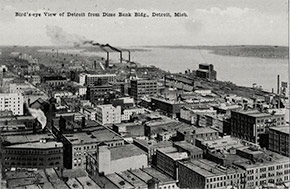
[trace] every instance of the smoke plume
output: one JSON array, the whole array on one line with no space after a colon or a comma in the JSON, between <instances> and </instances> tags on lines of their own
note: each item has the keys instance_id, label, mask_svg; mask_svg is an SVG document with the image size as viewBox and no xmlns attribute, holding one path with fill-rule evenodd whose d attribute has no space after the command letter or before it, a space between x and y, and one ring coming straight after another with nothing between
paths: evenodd
<instances>
[{"instance_id":1,"label":"smoke plume","mask_svg":"<svg viewBox=\"0 0 290 189\"><path fill-rule=\"evenodd\" d=\"M47 25L46 28L46 32L52 43L56 45L70 45L79 46L87 43L85 42L88 41L85 37L78 36L80 35L72 34L68 33L58 26Z\"/></svg>"},{"instance_id":2,"label":"smoke plume","mask_svg":"<svg viewBox=\"0 0 290 189\"><path fill-rule=\"evenodd\" d=\"M46 32L52 43L56 45L68 45L79 46L89 44L93 46L99 46L100 48L107 47L111 48L111 49L115 50L117 49L113 47L108 44L101 44L96 42L92 40L89 40L76 34L67 33L67 32L63 30L64 29L58 26L47 25L46 28Z\"/></svg>"},{"instance_id":3,"label":"smoke plume","mask_svg":"<svg viewBox=\"0 0 290 189\"><path fill-rule=\"evenodd\" d=\"M28 108L29 111L31 115L39 121L42 127L42 129L44 129L46 125L47 121L47 119L42 110L38 109L36 109Z\"/></svg>"}]
</instances>

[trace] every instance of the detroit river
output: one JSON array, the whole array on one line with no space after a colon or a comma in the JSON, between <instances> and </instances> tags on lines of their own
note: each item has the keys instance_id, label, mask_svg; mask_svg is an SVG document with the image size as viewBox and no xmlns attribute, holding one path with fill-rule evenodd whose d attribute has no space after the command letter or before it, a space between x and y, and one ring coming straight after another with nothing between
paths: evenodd
<instances>
[{"instance_id":1,"label":"detroit river","mask_svg":"<svg viewBox=\"0 0 290 189\"><path fill-rule=\"evenodd\" d=\"M209 51L205 50L178 48L142 48L147 51L137 51L132 53L132 60L140 63L143 65L153 65L167 71L174 72L183 72L187 69L193 70L197 69L199 63L206 63L213 64L217 74L218 80L226 81L230 81L238 85L251 87L254 82L265 90L270 92L273 87L276 93L277 83L277 75L280 75L280 81L287 81L287 69L288 71L287 59L273 59L250 57L225 56L213 54Z\"/></svg>"}]
</instances>

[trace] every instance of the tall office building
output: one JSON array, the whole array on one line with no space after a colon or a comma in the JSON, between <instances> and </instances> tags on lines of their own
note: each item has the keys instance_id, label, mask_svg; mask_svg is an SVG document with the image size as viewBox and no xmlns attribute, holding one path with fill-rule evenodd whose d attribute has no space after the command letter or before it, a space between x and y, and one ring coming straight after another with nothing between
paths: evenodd
<instances>
[{"instance_id":1,"label":"tall office building","mask_svg":"<svg viewBox=\"0 0 290 189\"><path fill-rule=\"evenodd\" d=\"M0 111L13 111L11 112L15 115L23 115L23 110L24 98L22 94L20 93L0 93Z\"/></svg>"},{"instance_id":2,"label":"tall office building","mask_svg":"<svg viewBox=\"0 0 290 189\"><path fill-rule=\"evenodd\" d=\"M157 93L157 82L156 80L144 79L137 79L135 80L131 80L131 94L134 98L135 100L139 100L142 96L149 95L153 95Z\"/></svg>"}]
</instances>

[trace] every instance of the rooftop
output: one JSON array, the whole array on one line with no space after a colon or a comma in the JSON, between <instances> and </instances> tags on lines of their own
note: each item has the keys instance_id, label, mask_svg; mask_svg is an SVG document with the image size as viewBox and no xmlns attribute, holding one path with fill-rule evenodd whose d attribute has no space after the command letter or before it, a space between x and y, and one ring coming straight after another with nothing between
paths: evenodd
<instances>
[{"instance_id":1,"label":"rooftop","mask_svg":"<svg viewBox=\"0 0 290 189\"><path fill-rule=\"evenodd\" d=\"M27 143L11 145L6 147L7 148L17 148L34 149L40 149L57 148L62 148L63 146L63 144L59 142L56 142L53 141L49 142L44 142L46 143L40 142Z\"/></svg>"},{"instance_id":2,"label":"rooftop","mask_svg":"<svg viewBox=\"0 0 290 189\"><path fill-rule=\"evenodd\" d=\"M141 170L143 171L149 175L154 178L157 178L161 183L162 185L162 183L175 182L175 180L168 176L160 172L153 168L145 168Z\"/></svg>"},{"instance_id":3,"label":"rooftop","mask_svg":"<svg viewBox=\"0 0 290 189\"><path fill-rule=\"evenodd\" d=\"M5 136L5 141L10 142L8 143L14 144L29 143L38 142L42 139L51 140L55 139L54 138L52 134L31 134L27 135L15 135Z\"/></svg>"},{"instance_id":4,"label":"rooftop","mask_svg":"<svg viewBox=\"0 0 290 189\"><path fill-rule=\"evenodd\" d=\"M285 113L277 112L274 114L273 114L266 112L262 112L258 110L249 110L247 111L241 111L237 112L239 113L250 116L258 118L261 117L267 117L275 115L282 115Z\"/></svg>"},{"instance_id":5,"label":"rooftop","mask_svg":"<svg viewBox=\"0 0 290 189\"><path fill-rule=\"evenodd\" d=\"M104 142L109 141L118 140L122 140L122 138L113 132L108 129L104 127L97 127L99 128L94 128L94 130L85 132L81 132L69 134L64 134L64 135L68 141L69 140L72 144L84 144Z\"/></svg>"},{"instance_id":6,"label":"rooftop","mask_svg":"<svg viewBox=\"0 0 290 189\"><path fill-rule=\"evenodd\" d=\"M132 185L117 174L109 174L105 176L115 185L119 188L134 188L134 186Z\"/></svg>"},{"instance_id":7,"label":"rooftop","mask_svg":"<svg viewBox=\"0 0 290 189\"><path fill-rule=\"evenodd\" d=\"M174 145L182 148L185 150L189 151L193 151L197 152L200 151L198 152L203 152L203 150L194 145L191 144L185 141L180 141L182 142L175 142Z\"/></svg>"},{"instance_id":8,"label":"rooftop","mask_svg":"<svg viewBox=\"0 0 290 189\"><path fill-rule=\"evenodd\" d=\"M118 175L131 184L136 188L145 188L147 187L147 183L142 180L129 171L125 171L118 174Z\"/></svg>"},{"instance_id":9,"label":"rooftop","mask_svg":"<svg viewBox=\"0 0 290 189\"><path fill-rule=\"evenodd\" d=\"M75 179L78 180L83 187L83 188L88 189L101 189L101 187L96 184L90 177L86 176L84 177L79 177Z\"/></svg>"},{"instance_id":10,"label":"rooftop","mask_svg":"<svg viewBox=\"0 0 290 189\"><path fill-rule=\"evenodd\" d=\"M228 168L221 166L218 164L214 162L204 159L200 159L198 160L191 160L184 162L179 162L182 164L192 170L198 174L203 176L206 177L211 177L220 175L224 175L232 173L236 173L236 171L240 168L236 167L228 167Z\"/></svg>"},{"instance_id":11,"label":"rooftop","mask_svg":"<svg viewBox=\"0 0 290 189\"><path fill-rule=\"evenodd\" d=\"M273 130L284 133L285 134L289 135L289 125L285 126L280 126L270 127L270 130Z\"/></svg>"},{"instance_id":12,"label":"rooftop","mask_svg":"<svg viewBox=\"0 0 290 189\"><path fill-rule=\"evenodd\" d=\"M146 140L138 139L134 139L135 142L142 145L143 146L147 147L148 148L160 148L165 147L172 146L172 142L168 141L164 141L158 142L155 140Z\"/></svg>"},{"instance_id":13,"label":"rooftop","mask_svg":"<svg viewBox=\"0 0 290 189\"><path fill-rule=\"evenodd\" d=\"M111 160L115 160L124 158L129 157L143 155L147 154L142 150L136 146L132 144L127 144L129 145L118 146L109 148L109 149L111 153Z\"/></svg>"},{"instance_id":14,"label":"rooftop","mask_svg":"<svg viewBox=\"0 0 290 189\"><path fill-rule=\"evenodd\" d=\"M266 150L252 150L248 147L244 147L237 150L242 151L245 153L247 153L253 155L253 157L258 157L253 160L255 161L249 159L248 161L244 161L240 162L240 161L235 162L235 164L242 167L249 168L273 165L282 163L289 162L289 157L284 156L274 152Z\"/></svg>"}]
</instances>

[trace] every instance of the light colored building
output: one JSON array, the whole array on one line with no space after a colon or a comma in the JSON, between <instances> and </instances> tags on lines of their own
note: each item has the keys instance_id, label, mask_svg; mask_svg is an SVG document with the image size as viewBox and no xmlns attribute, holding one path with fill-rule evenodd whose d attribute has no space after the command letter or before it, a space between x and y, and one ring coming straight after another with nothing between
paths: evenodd
<instances>
[{"instance_id":1,"label":"light colored building","mask_svg":"<svg viewBox=\"0 0 290 189\"><path fill-rule=\"evenodd\" d=\"M111 82L115 82L116 80L116 74L85 74L83 73L79 75L79 84L82 85L86 85L93 84L100 81L108 83Z\"/></svg>"},{"instance_id":2,"label":"light colored building","mask_svg":"<svg viewBox=\"0 0 290 189\"><path fill-rule=\"evenodd\" d=\"M96 113L97 113L95 109L91 107L85 107L84 109L83 107L83 112L87 120L96 120Z\"/></svg>"},{"instance_id":3,"label":"light colored building","mask_svg":"<svg viewBox=\"0 0 290 189\"><path fill-rule=\"evenodd\" d=\"M100 144L97 149L97 150L96 154L89 154L87 157L87 169L89 166L89 172L93 172L104 173L105 175L110 174L117 172L117 173L128 170L129 169L135 169L148 167L148 159L147 154L136 146L132 144L123 145L109 148L106 144Z\"/></svg>"},{"instance_id":4,"label":"light colored building","mask_svg":"<svg viewBox=\"0 0 290 189\"><path fill-rule=\"evenodd\" d=\"M20 93L0 93L0 111L3 111L8 110L12 111L14 115L23 115L24 112L23 111L24 98L22 94Z\"/></svg>"},{"instance_id":5,"label":"light colored building","mask_svg":"<svg viewBox=\"0 0 290 189\"><path fill-rule=\"evenodd\" d=\"M9 92L12 93L20 93L24 92L28 90L32 90L33 88L32 86L27 83L23 82L24 83L10 83L9 86Z\"/></svg>"},{"instance_id":6,"label":"light colored building","mask_svg":"<svg viewBox=\"0 0 290 189\"><path fill-rule=\"evenodd\" d=\"M104 125L108 124L112 124L121 123L121 106L114 107L113 105L109 104L105 105L98 105L96 108L96 121L101 124Z\"/></svg>"},{"instance_id":7,"label":"light colored building","mask_svg":"<svg viewBox=\"0 0 290 189\"><path fill-rule=\"evenodd\" d=\"M145 108L141 108L135 107L136 108L132 108L124 109L121 116L121 121L126 121L130 120L132 115L135 114L144 114L145 112Z\"/></svg>"},{"instance_id":8,"label":"light colored building","mask_svg":"<svg viewBox=\"0 0 290 189\"><path fill-rule=\"evenodd\" d=\"M212 109L213 108L199 108L193 109L189 107L182 107L180 110L180 118L185 121L191 124L197 124L197 119L198 115L216 115L217 113L217 111Z\"/></svg>"},{"instance_id":9,"label":"light colored building","mask_svg":"<svg viewBox=\"0 0 290 189\"><path fill-rule=\"evenodd\" d=\"M86 168L86 156L90 153L96 152L98 144L104 143L110 147L119 146L124 145L124 140L118 135L114 132L102 126L98 126L94 124L93 129L91 129L86 132L76 132L72 134L61 134L59 128L53 127L52 130L55 135L63 142L64 146L64 154L66 154L64 157L64 167L69 169L80 168Z\"/></svg>"}]
</instances>

